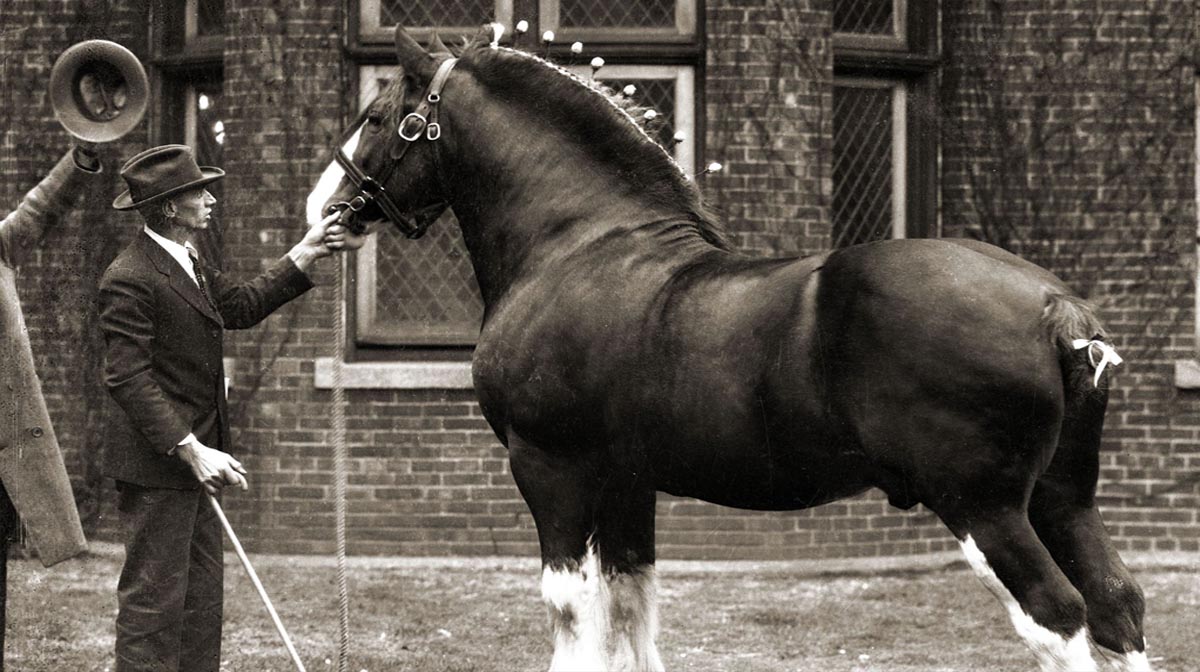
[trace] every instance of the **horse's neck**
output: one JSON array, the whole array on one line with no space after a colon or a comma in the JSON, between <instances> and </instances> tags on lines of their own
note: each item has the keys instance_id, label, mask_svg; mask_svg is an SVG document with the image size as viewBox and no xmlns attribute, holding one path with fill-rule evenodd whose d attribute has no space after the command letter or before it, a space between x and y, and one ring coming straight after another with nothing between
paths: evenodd
<instances>
[{"instance_id":1,"label":"horse's neck","mask_svg":"<svg viewBox=\"0 0 1200 672\"><path fill-rule=\"evenodd\" d=\"M458 143L458 156L451 201L473 261L484 301L493 302L522 277L537 267L568 256L573 251L643 223L685 214L648 206L635 187L623 183L613 171L588 164L589 158L562 145L553 133L509 123L501 138L480 129L497 127L498 119L471 125Z\"/></svg>"}]
</instances>

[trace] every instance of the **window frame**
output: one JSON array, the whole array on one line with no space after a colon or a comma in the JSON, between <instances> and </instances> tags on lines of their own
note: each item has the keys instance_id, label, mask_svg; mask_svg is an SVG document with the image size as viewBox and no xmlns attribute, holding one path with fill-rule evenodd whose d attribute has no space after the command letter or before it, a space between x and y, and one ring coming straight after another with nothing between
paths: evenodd
<instances>
[{"instance_id":1,"label":"window frame","mask_svg":"<svg viewBox=\"0 0 1200 672\"><path fill-rule=\"evenodd\" d=\"M890 45L874 40L848 39L856 36L840 33L834 34L834 81L849 79L875 79L903 83L905 87L904 122L904 155L903 164L905 173L903 223L905 237L935 237L941 235L938 183L938 160L940 152L938 120L926 112L932 101L936 101L938 72L941 64L940 42L938 33L940 5L936 0L896 0L903 8L906 39L901 50L897 41Z\"/></svg>"},{"instance_id":2,"label":"window frame","mask_svg":"<svg viewBox=\"0 0 1200 672\"><path fill-rule=\"evenodd\" d=\"M197 90L201 85L219 83L224 89L224 35L197 36L199 0L187 0L183 3L156 3L152 6L149 33L152 57L147 62L152 98L148 136L152 145L180 142L197 149L197 121L195 108ZM217 209L216 225L208 228L196 242L202 253L216 268L224 268L223 250L224 224L221 214L224 204L219 202Z\"/></svg>"},{"instance_id":3,"label":"window frame","mask_svg":"<svg viewBox=\"0 0 1200 672\"><path fill-rule=\"evenodd\" d=\"M1193 303L1195 314L1192 326L1192 343L1193 353L1191 357L1174 360L1174 386L1180 390L1200 390L1200 291L1194 291ZM1193 72L1193 96L1195 107L1193 114L1193 127L1196 131L1193 141L1193 166L1196 172L1195 179L1194 205L1200 213L1200 66ZM1196 265L1191 271L1195 288L1200 286L1200 223L1197 223L1197 242L1193 252Z\"/></svg>"},{"instance_id":4,"label":"window frame","mask_svg":"<svg viewBox=\"0 0 1200 672\"><path fill-rule=\"evenodd\" d=\"M364 353L383 348L419 348L438 352L443 355L473 347L477 341L479 324L473 321L469 328L447 328L441 331L431 330L421 334L405 332L394 327L381 327L378 319L377 296L378 277L377 268L379 235L369 236L354 258L354 283L348 299L354 301L353 339L356 347ZM395 77L397 66L365 64L358 67L357 111L364 109L379 93L377 82L381 79ZM455 225L443 220L450 216L448 212L433 227Z\"/></svg>"},{"instance_id":5,"label":"window frame","mask_svg":"<svg viewBox=\"0 0 1200 672\"><path fill-rule=\"evenodd\" d=\"M351 2L352 10L348 14L351 26L347 36L359 46L392 44L395 24L384 25L379 22L381 0L356 0L357 8L354 7L355 2ZM457 34L468 35L474 34L485 21L468 26L406 26L405 30L421 43L431 37L435 32L444 37ZM513 17L514 11L513 4L514 0L494 0L494 20L510 30L514 22Z\"/></svg>"},{"instance_id":6,"label":"window frame","mask_svg":"<svg viewBox=\"0 0 1200 672\"><path fill-rule=\"evenodd\" d=\"M620 43L692 43L698 38L697 25L700 9L698 0L675 0L675 26L671 28L597 27L593 28L573 27L562 27L559 23L559 14L560 0L538 0L538 14L540 30L554 30L556 42L566 42L579 41L607 44Z\"/></svg>"},{"instance_id":7,"label":"window frame","mask_svg":"<svg viewBox=\"0 0 1200 672\"><path fill-rule=\"evenodd\" d=\"M674 146L672 154L676 161L688 175L696 174L696 157L699 147L696 90L696 68L688 65L631 63L625 64L606 65L596 73L595 79L599 81L612 80L673 80L675 109L673 110L674 130L684 132L687 140ZM574 65L567 69L586 80L592 77L590 67L585 65Z\"/></svg>"},{"instance_id":8,"label":"window frame","mask_svg":"<svg viewBox=\"0 0 1200 672\"><path fill-rule=\"evenodd\" d=\"M833 86L837 88L889 89L891 93L891 152L893 169L891 173L891 214L890 239L900 239L908 237L910 212L908 202L910 198L908 184L911 165L908 159L908 146L912 139L908 131L909 101L907 80L900 78L884 78L867 76L842 75L834 77ZM895 170L896 166L903 166L904 170Z\"/></svg>"},{"instance_id":9,"label":"window frame","mask_svg":"<svg viewBox=\"0 0 1200 672\"><path fill-rule=\"evenodd\" d=\"M223 50L224 35L210 35L202 36L198 35L199 29L199 0L185 0L183 12L183 20L184 52L192 53L219 52Z\"/></svg>"},{"instance_id":10,"label":"window frame","mask_svg":"<svg viewBox=\"0 0 1200 672\"><path fill-rule=\"evenodd\" d=\"M908 0L892 0L894 22L893 31L891 35L858 33L833 32L835 50L840 49L877 50L887 51L906 52L911 51L915 41L920 39L920 34L910 34L909 28L910 22L909 12L912 6ZM919 5L923 4L919 0L913 4Z\"/></svg>"}]
</instances>

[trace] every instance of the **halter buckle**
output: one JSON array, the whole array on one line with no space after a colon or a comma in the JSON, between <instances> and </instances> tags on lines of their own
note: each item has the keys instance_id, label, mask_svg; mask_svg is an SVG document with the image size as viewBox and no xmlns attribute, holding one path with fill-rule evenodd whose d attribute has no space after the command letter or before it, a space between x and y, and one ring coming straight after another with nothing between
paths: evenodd
<instances>
[{"instance_id":1,"label":"halter buckle","mask_svg":"<svg viewBox=\"0 0 1200 672\"><path fill-rule=\"evenodd\" d=\"M416 112L412 112L405 116L398 128L398 135L403 139L409 142L413 142L419 139L427 127L427 119ZM406 127L412 128L406 134Z\"/></svg>"},{"instance_id":2,"label":"halter buckle","mask_svg":"<svg viewBox=\"0 0 1200 672\"><path fill-rule=\"evenodd\" d=\"M440 124L436 122L432 122L427 125L426 130L426 136L429 141L437 141L441 136L441 128Z\"/></svg>"}]
</instances>

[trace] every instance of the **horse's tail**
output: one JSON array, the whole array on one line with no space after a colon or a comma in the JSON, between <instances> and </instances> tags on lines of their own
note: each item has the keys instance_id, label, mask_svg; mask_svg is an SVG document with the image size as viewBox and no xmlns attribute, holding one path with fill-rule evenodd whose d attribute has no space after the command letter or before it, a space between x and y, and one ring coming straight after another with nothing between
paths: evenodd
<instances>
[{"instance_id":1,"label":"horse's tail","mask_svg":"<svg viewBox=\"0 0 1200 672\"><path fill-rule=\"evenodd\" d=\"M1106 341L1104 329L1091 306L1077 296L1056 293L1048 296L1042 315L1042 323L1051 341L1058 350L1058 362L1062 367L1063 385L1067 392L1068 403L1076 396L1090 397L1094 401L1098 401L1102 415L1108 399L1108 382L1113 366L1120 364L1121 359Z\"/></svg>"},{"instance_id":2,"label":"horse's tail","mask_svg":"<svg viewBox=\"0 0 1200 672\"><path fill-rule=\"evenodd\" d=\"M1093 498L1099 475L1099 452L1108 399L1108 377L1111 373L1111 366L1100 366L1101 361L1111 364L1108 353L1116 354L1104 341L1105 334L1092 308L1078 297L1056 293L1047 298L1041 321L1057 350L1064 388L1064 413L1055 453L1042 478L1058 482L1059 486L1042 492L1071 492L1084 499Z\"/></svg>"}]
</instances>

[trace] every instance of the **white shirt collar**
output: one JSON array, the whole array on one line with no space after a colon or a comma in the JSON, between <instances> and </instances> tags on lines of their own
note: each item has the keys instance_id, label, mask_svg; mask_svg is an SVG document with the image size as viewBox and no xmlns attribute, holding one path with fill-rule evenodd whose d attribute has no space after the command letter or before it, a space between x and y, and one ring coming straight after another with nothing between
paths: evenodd
<instances>
[{"instance_id":1,"label":"white shirt collar","mask_svg":"<svg viewBox=\"0 0 1200 672\"><path fill-rule=\"evenodd\" d=\"M193 281L198 283L193 267L189 253L188 247L171 240L151 230L147 225L142 228L148 236L170 254L174 258Z\"/></svg>"}]
</instances>

